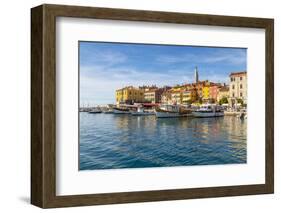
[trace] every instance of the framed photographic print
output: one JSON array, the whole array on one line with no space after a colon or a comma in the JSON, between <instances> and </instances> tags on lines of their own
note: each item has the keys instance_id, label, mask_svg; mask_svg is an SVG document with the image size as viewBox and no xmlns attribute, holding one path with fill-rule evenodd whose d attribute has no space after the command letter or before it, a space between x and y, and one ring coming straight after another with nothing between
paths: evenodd
<instances>
[{"instance_id":1,"label":"framed photographic print","mask_svg":"<svg viewBox=\"0 0 281 213\"><path fill-rule=\"evenodd\" d=\"M31 130L31 203L42 208L155 201L274 193L274 19L193 14L55 5L42 5L31 9L31 97Z\"/></svg>"}]
</instances>

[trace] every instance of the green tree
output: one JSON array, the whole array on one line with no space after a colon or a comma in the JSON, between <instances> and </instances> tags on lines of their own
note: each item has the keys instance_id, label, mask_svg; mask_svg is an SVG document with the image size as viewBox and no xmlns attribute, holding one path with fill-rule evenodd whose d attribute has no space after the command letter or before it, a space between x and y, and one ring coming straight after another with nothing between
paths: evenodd
<instances>
[{"instance_id":1,"label":"green tree","mask_svg":"<svg viewBox=\"0 0 281 213\"><path fill-rule=\"evenodd\" d=\"M222 97L219 101L220 106L221 105L224 104L228 104L228 100L227 97Z\"/></svg>"},{"instance_id":2,"label":"green tree","mask_svg":"<svg viewBox=\"0 0 281 213\"><path fill-rule=\"evenodd\" d=\"M238 103L242 105L243 105L243 100L241 99L237 99L237 103Z\"/></svg>"}]
</instances>

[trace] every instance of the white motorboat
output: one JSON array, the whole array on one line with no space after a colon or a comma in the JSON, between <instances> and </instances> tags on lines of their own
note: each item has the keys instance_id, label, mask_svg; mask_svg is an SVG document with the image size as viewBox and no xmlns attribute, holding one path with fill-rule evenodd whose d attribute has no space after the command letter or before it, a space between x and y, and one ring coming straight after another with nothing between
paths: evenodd
<instances>
[{"instance_id":1,"label":"white motorboat","mask_svg":"<svg viewBox=\"0 0 281 213\"><path fill-rule=\"evenodd\" d=\"M156 109L156 117L159 118L170 118L181 117L185 117L191 115L191 111L189 110L184 109L178 105L161 105L161 107Z\"/></svg>"},{"instance_id":2,"label":"white motorboat","mask_svg":"<svg viewBox=\"0 0 281 213\"><path fill-rule=\"evenodd\" d=\"M130 113L134 116L142 116L151 115L155 115L155 112L153 111L144 110L144 108L143 107L139 107L138 106L137 111L133 111Z\"/></svg>"},{"instance_id":3,"label":"white motorboat","mask_svg":"<svg viewBox=\"0 0 281 213\"><path fill-rule=\"evenodd\" d=\"M88 113L100 113L103 111L98 107L96 107L88 111Z\"/></svg>"},{"instance_id":4,"label":"white motorboat","mask_svg":"<svg viewBox=\"0 0 281 213\"><path fill-rule=\"evenodd\" d=\"M213 105L204 105L202 106L198 109L192 112L193 116L196 117L203 117L201 118L208 117L219 117L224 116L224 111L217 106Z\"/></svg>"},{"instance_id":5,"label":"white motorboat","mask_svg":"<svg viewBox=\"0 0 281 213\"><path fill-rule=\"evenodd\" d=\"M242 120L247 119L247 111L245 110L241 110L239 115L237 115L237 118L240 118Z\"/></svg>"}]
</instances>

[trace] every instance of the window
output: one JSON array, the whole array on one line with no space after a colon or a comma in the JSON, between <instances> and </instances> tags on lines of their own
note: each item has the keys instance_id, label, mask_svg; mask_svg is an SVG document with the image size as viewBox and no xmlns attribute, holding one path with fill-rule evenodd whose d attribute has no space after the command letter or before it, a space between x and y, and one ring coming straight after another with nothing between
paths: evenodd
<instances>
[{"instance_id":1,"label":"window","mask_svg":"<svg viewBox=\"0 0 281 213\"><path fill-rule=\"evenodd\" d=\"M240 79L241 81L243 77L241 75Z\"/></svg>"},{"instance_id":2,"label":"window","mask_svg":"<svg viewBox=\"0 0 281 213\"><path fill-rule=\"evenodd\" d=\"M235 97L235 94L233 92L232 97Z\"/></svg>"},{"instance_id":3,"label":"window","mask_svg":"<svg viewBox=\"0 0 281 213\"><path fill-rule=\"evenodd\" d=\"M240 85L240 89L244 88L243 87L241 83Z\"/></svg>"},{"instance_id":4,"label":"window","mask_svg":"<svg viewBox=\"0 0 281 213\"><path fill-rule=\"evenodd\" d=\"M232 89L235 89L235 85L232 85Z\"/></svg>"},{"instance_id":5,"label":"window","mask_svg":"<svg viewBox=\"0 0 281 213\"><path fill-rule=\"evenodd\" d=\"M240 97L243 97L242 91L240 94Z\"/></svg>"},{"instance_id":6,"label":"window","mask_svg":"<svg viewBox=\"0 0 281 213\"><path fill-rule=\"evenodd\" d=\"M232 83L233 79L231 76L231 81Z\"/></svg>"}]
</instances>

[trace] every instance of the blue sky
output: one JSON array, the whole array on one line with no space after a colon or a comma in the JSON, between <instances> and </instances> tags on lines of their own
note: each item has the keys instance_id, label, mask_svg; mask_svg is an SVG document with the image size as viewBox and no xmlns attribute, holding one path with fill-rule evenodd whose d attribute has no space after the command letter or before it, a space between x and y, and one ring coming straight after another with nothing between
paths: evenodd
<instances>
[{"instance_id":1,"label":"blue sky","mask_svg":"<svg viewBox=\"0 0 281 213\"><path fill-rule=\"evenodd\" d=\"M209 80L214 82L229 83L229 76L230 72L246 70L247 49L241 48L223 48L209 47L187 46L165 45L132 44L116 43L88 42L79 42L80 82L80 104L83 105L89 104L94 105L111 103L115 103L115 90L129 85L136 86L156 84L158 86L170 85L171 86L184 83L189 83L194 81L194 69L197 65L199 73L199 80Z\"/></svg>"}]
</instances>

